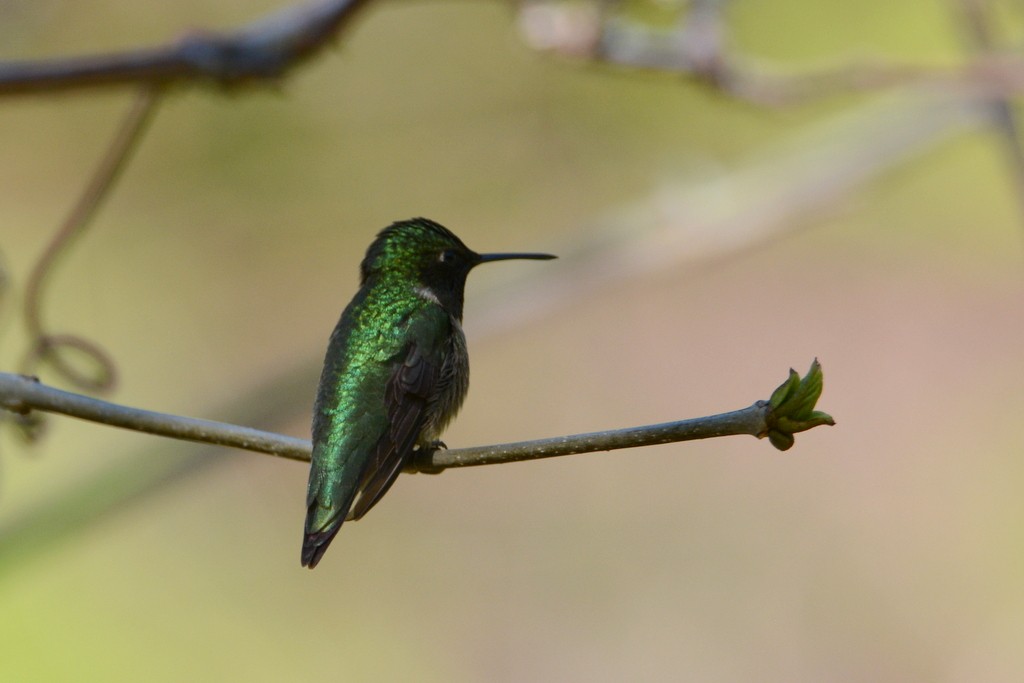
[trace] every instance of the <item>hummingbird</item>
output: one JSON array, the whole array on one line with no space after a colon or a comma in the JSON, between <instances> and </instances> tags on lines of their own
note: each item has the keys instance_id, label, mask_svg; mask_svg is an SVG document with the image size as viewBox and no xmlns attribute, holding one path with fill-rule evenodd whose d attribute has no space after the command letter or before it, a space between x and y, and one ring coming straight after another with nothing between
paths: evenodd
<instances>
[{"instance_id":1,"label":"hummingbird","mask_svg":"<svg viewBox=\"0 0 1024 683\"><path fill-rule=\"evenodd\" d=\"M444 226L422 217L396 222L380 232L369 247L360 267L360 288L343 312L330 338L314 406L312 425L313 448L307 495L307 512L301 556L302 565L314 569L344 522L362 518L388 490L416 450L443 447L438 438L460 408L468 390L469 368L466 340L462 328L464 290L468 272L479 264L512 259L553 260L554 255L539 253L507 253L477 254Z\"/></svg>"}]
</instances>

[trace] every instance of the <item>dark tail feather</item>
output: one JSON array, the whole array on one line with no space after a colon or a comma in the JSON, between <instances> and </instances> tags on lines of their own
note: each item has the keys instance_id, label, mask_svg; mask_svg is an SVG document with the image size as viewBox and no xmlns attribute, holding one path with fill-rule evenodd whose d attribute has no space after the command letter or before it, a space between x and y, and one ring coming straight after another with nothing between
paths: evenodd
<instances>
[{"instance_id":1,"label":"dark tail feather","mask_svg":"<svg viewBox=\"0 0 1024 683\"><path fill-rule=\"evenodd\" d=\"M360 487L361 491L358 499L345 519L359 520L383 497L394 483L401 472L408 458L394 458L387 470L381 469L373 473L370 480L362 483Z\"/></svg>"},{"instance_id":2,"label":"dark tail feather","mask_svg":"<svg viewBox=\"0 0 1024 683\"><path fill-rule=\"evenodd\" d=\"M326 551L331 542L337 534L341 527L344 520L344 516L339 516L337 522L320 531L305 534L303 542L301 557L302 566L314 569Z\"/></svg>"}]
</instances>

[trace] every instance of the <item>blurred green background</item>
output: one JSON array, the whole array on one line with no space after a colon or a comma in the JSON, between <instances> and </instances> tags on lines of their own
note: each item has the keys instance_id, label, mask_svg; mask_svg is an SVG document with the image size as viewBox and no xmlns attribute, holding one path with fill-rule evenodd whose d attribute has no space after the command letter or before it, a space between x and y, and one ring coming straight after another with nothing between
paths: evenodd
<instances>
[{"instance_id":1,"label":"blurred green background","mask_svg":"<svg viewBox=\"0 0 1024 683\"><path fill-rule=\"evenodd\" d=\"M470 681L1019 681L1024 675L1024 462L1019 422L1024 406L1024 229L1004 148L989 129L940 137L807 214L783 215L777 234L703 260L695 258L565 292L544 289L507 310L520 317L502 326L502 298L518 281L574 267L573 250L627 214L657 216L687 229L686 205L669 220L656 205L709 186L722 212L751 206L750 187L728 183L752 166L796 196L822 189L800 186L783 163L808 129L870 103L871 96L847 97L781 111L745 105L676 78L601 68L537 55L520 39L511 5L427 2L373 6L331 49L276 88L230 94L183 88L166 99L127 174L51 282L45 313L52 328L96 338L116 357L122 379L113 400L163 411L226 419L306 437L318 363L339 312L355 290L358 261L375 232L393 220L422 214L446 224L479 251L552 250L571 258L473 274L465 314L474 369L470 399L445 439L452 446L508 441L698 416L747 406L819 356L827 378L821 406L839 425L802 434L787 454L745 437L401 478L383 504L341 534L316 572L298 567L307 467L275 458L172 442L56 417L44 441L26 448L8 428L0 435L0 681L365 680ZM20 295L33 261L87 180L131 98L124 90L0 101L0 246ZM736 2L728 17L738 49L799 67L867 55L924 64L952 64L966 53L956 13L944 2ZM0 59L94 52L168 40L193 27L230 28L278 5L270 2L0 1ZM16 297L0 307L0 370L15 370L25 342Z\"/></svg>"}]
</instances>

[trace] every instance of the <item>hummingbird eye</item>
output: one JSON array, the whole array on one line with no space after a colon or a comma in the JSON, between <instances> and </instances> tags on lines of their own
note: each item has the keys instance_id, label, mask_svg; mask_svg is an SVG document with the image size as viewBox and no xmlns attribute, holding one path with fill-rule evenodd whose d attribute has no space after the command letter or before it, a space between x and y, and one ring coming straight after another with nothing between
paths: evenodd
<instances>
[{"instance_id":1,"label":"hummingbird eye","mask_svg":"<svg viewBox=\"0 0 1024 683\"><path fill-rule=\"evenodd\" d=\"M439 256L439 262L444 263L451 263L457 260L458 254L455 250L451 249L446 249L441 252Z\"/></svg>"}]
</instances>

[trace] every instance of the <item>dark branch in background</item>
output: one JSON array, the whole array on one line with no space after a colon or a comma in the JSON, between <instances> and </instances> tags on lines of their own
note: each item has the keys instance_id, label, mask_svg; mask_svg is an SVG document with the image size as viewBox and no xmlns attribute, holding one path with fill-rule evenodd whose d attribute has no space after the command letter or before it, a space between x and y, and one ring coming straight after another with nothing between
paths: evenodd
<instances>
[{"instance_id":1,"label":"dark branch in background","mask_svg":"<svg viewBox=\"0 0 1024 683\"><path fill-rule=\"evenodd\" d=\"M87 187L32 270L27 282L24 309L25 323L30 339L30 347L22 366L24 374L36 374L36 367L46 362L68 381L86 390L98 392L111 388L115 381L116 372L113 359L94 342L73 334L52 334L46 330L42 317L42 299L48 279L59 256L66 251L74 239L79 238L102 201L127 163L152 117L159 94L155 89L143 88L138 93L127 115L100 164L93 174ZM64 355L70 350L83 354L95 367L94 374L90 376L78 370Z\"/></svg>"},{"instance_id":2,"label":"dark branch in background","mask_svg":"<svg viewBox=\"0 0 1024 683\"><path fill-rule=\"evenodd\" d=\"M834 425L830 415L814 409L823 387L823 373L816 359L804 379L791 369L789 379L774 391L769 400L757 402L748 408L718 415L655 425L506 444L460 449L425 451L415 457L408 467L410 471L437 472L449 468L495 464L741 434L768 438L777 449L786 450L794 444L794 434L825 424ZM34 410L58 413L104 424L177 439L233 447L303 461L309 461L311 448L309 441L235 425L148 411L119 405L45 386L33 378L0 372L0 408L23 415Z\"/></svg>"},{"instance_id":3,"label":"dark branch in background","mask_svg":"<svg viewBox=\"0 0 1024 683\"><path fill-rule=\"evenodd\" d=\"M223 87L280 79L290 69L313 55L338 33L368 0L331 0L289 7L275 11L230 33L192 32L173 44L109 54L34 61L0 63L0 96L71 90L102 86L143 84L161 86L185 82L209 82Z\"/></svg>"}]
</instances>

